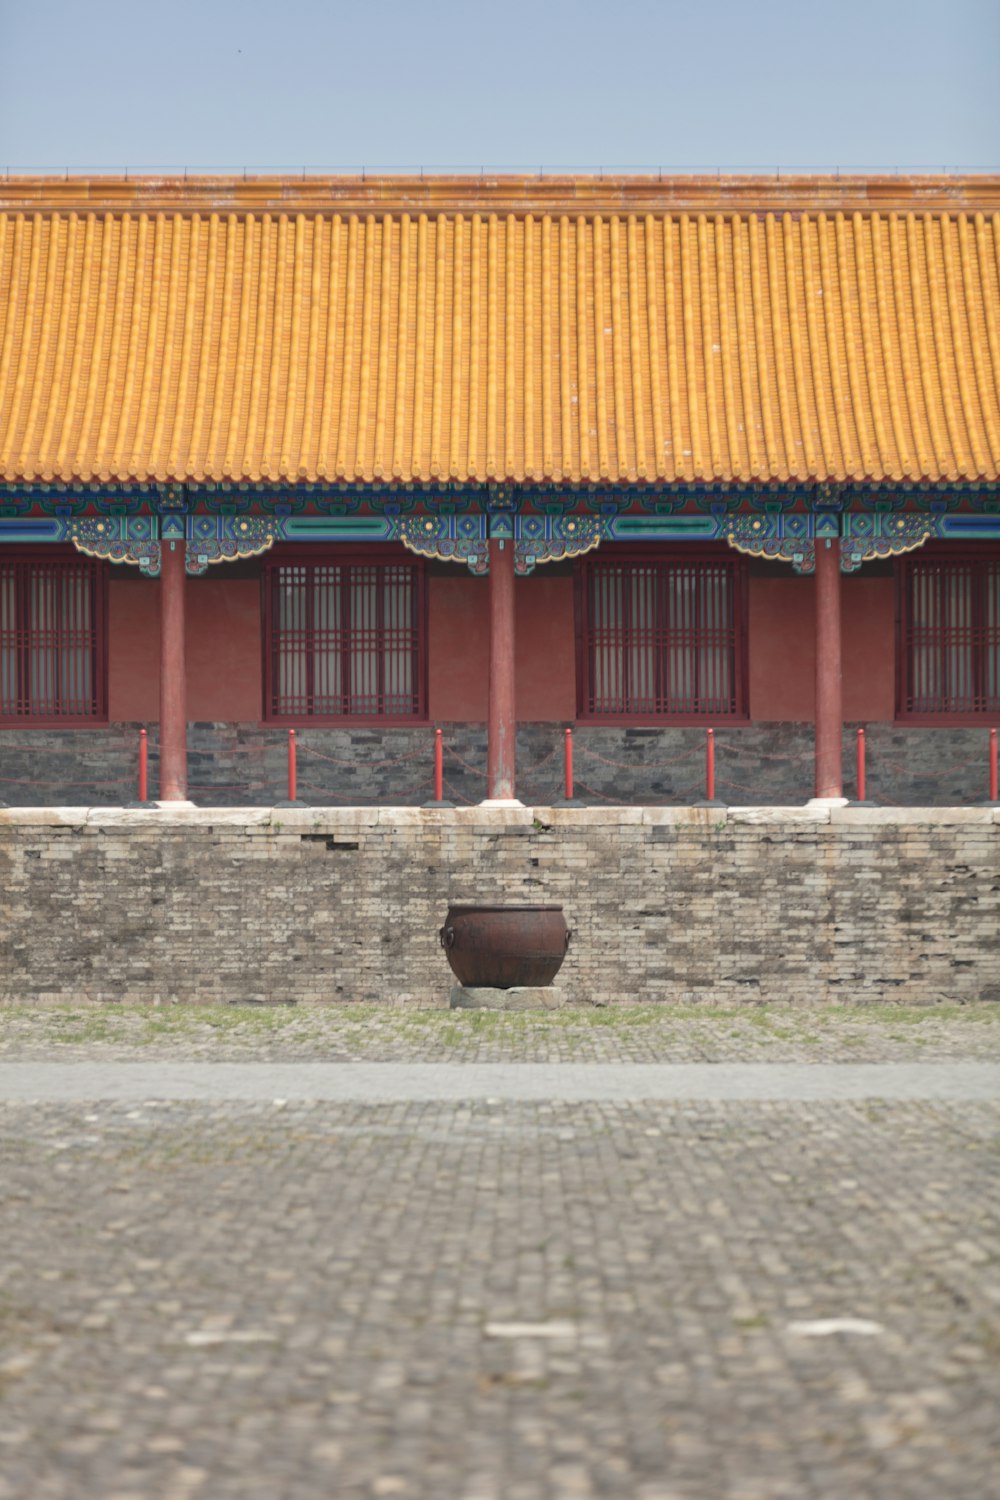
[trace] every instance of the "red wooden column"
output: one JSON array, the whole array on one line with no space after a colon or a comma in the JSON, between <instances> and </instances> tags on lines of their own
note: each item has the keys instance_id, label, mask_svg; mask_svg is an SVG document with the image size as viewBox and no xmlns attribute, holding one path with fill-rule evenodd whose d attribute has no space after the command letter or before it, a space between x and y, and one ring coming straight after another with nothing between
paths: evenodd
<instances>
[{"instance_id":1,"label":"red wooden column","mask_svg":"<svg viewBox=\"0 0 1000 1500\"><path fill-rule=\"evenodd\" d=\"M187 801L187 783L185 621L186 544L184 540L164 540L161 544L160 602L160 794L161 801Z\"/></svg>"},{"instance_id":2,"label":"red wooden column","mask_svg":"<svg viewBox=\"0 0 1000 1500\"><path fill-rule=\"evenodd\" d=\"M816 720L815 725L815 797L820 798L839 798L843 796L842 750L843 713L842 700L841 623L841 580L839 539L816 539L815 552Z\"/></svg>"},{"instance_id":3,"label":"red wooden column","mask_svg":"<svg viewBox=\"0 0 1000 1500\"><path fill-rule=\"evenodd\" d=\"M489 574L490 632L488 747L488 800L510 801L516 798L515 748L516 744L515 689L514 655L515 649L515 622L514 599L515 564L513 539L489 541L490 570Z\"/></svg>"}]
</instances>

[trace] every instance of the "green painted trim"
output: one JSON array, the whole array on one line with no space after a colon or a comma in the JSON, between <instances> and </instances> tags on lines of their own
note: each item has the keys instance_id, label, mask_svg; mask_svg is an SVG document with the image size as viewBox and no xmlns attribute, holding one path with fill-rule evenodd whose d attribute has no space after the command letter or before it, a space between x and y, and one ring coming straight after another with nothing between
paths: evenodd
<instances>
[{"instance_id":1,"label":"green painted trim","mask_svg":"<svg viewBox=\"0 0 1000 1500\"><path fill-rule=\"evenodd\" d=\"M713 539L719 535L719 522L712 516L699 517L683 516L628 516L614 518L609 524L609 539L617 540L632 536L649 538L677 536L692 536Z\"/></svg>"},{"instance_id":2,"label":"green painted trim","mask_svg":"<svg viewBox=\"0 0 1000 1500\"><path fill-rule=\"evenodd\" d=\"M391 540L392 528L391 518L317 517L286 517L282 519L281 530L283 539L291 541L298 539L342 541L353 540Z\"/></svg>"}]
</instances>

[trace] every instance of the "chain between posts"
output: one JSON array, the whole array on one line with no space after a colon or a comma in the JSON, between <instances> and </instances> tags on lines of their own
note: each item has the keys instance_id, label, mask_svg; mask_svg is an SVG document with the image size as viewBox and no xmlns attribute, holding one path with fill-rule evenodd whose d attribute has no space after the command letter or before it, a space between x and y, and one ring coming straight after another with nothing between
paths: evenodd
<instances>
[{"instance_id":1,"label":"chain between posts","mask_svg":"<svg viewBox=\"0 0 1000 1500\"><path fill-rule=\"evenodd\" d=\"M719 777L715 729L707 729L704 746L692 745L667 761L618 761L584 744L574 745L574 730L566 727L551 749L535 764L520 771L525 787L559 756L562 741L562 789L568 802L573 800L578 787L591 797L608 804L623 802L614 792L603 792L577 776L577 755L613 769L635 773L671 772L701 753L705 756L704 791L707 800L714 801ZM354 791L342 793L310 783L311 791L340 802L384 803L412 795L431 785L435 802L443 802L445 787L454 800L470 806L475 802L444 775L444 755L469 774L485 781L487 773L444 742L442 729L434 729L432 775L414 786L369 796ZM427 754L425 742L414 750L376 760L333 756L311 746L300 747L318 761L353 770L385 769L414 761ZM755 764L762 762L802 765L812 758L806 751L784 754L745 747L727 738L722 745L724 760ZM867 794L867 734L862 726L855 733L855 797L863 803ZM997 728L988 729L988 800L1000 803L1000 772ZM190 790L211 794L227 791L274 793L269 781L193 783ZM138 729L138 801L149 801L149 734L145 727ZM297 801L299 737L295 729L287 730L288 779L288 801ZM941 784L954 774L983 766L979 756L960 759L924 774ZM273 744L235 745L223 751L226 757L271 755L277 747ZM73 785L94 789L127 788L127 778L85 779L72 776ZM875 767L905 779L912 771L912 766L880 753ZM48 790L62 785L54 780L0 776L0 785L33 786ZM752 797L759 791L723 770L723 785ZM681 803L697 786L672 786L670 800ZM53 747L53 755L76 757L78 753ZM909 805L885 795L879 799L889 805ZM548 795L548 791L535 794L534 801Z\"/></svg>"},{"instance_id":2,"label":"chain between posts","mask_svg":"<svg viewBox=\"0 0 1000 1500\"><path fill-rule=\"evenodd\" d=\"M10 777L2 776L0 780L0 785L22 786L52 788L63 788L66 783L52 781L43 779ZM118 787L124 789L131 783L126 777L120 777L104 780L85 780L73 777L71 783L75 786L95 788Z\"/></svg>"}]
</instances>

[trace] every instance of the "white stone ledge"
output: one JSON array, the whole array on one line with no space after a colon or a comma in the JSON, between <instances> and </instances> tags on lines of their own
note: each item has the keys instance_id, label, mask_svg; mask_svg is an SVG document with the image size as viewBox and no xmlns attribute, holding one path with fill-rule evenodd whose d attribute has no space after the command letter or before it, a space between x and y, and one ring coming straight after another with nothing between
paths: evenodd
<instances>
[{"instance_id":1,"label":"white stone ledge","mask_svg":"<svg viewBox=\"0 0 1000 1500\"><path fill-rule=\"evenodd\" d=\"M0 807L0 826L82 826L86 824L90 810L86 807L44 807L40 808L14 807L4 809Z\"/></svg>"},{"instance_id":2,"label":"white stone ledge","mask_svg":"<svg viewBox=\"0 0 1000 1500\"><path fill-rule=\"evenodd\" d=\"M948 825L991 824L998 821L998 810L989 805L983 806L924 807L914 806L892 807L867 807L854 804L832 810L831 821L834 825Z\"/></svg>"},{"instance_id":3,"label":"white stone ledge","mask_svg":"<svg viewBox=\"0 0 1000 1500\"><path fill-rule=\"evenodd\" d=\"M474 831L481 828L494 832L507 827L532 827L537 812L528 806L491 806L479 804L447 810L420 808L391 809L385 807L381 808L386 823L391 823L398 812L422 814L425 821L431 818L439 827L443 819L452 820L464 831Z\"/></svg>"},{"instance_id":4,"label":"white stone ledge","mask_svg":"<svg viewBox=\"0 0 1000 1500\"><path fill-rule=\"evenodd\" d=\"M622 825L642 823L645 809L639 805L610 805L573 808L569 807L538 807L530 810L529 821L537 821L554 828Z\"/></svg>"},{"instance_id":5,"label":"white stone ledge","mask_svg":"<svg viewBox=\"0 0 1000 1500\"><path fill-rule=\"evenodd\" d=\"M207 827L218 826L287 832L335 832L348 829L405 829L456 830L469 835L538 827L555 832L589 828L683 826L716 830L725 825L830 825L835 828L897 826L994 826L1000 823L1000 806L864 806L849 803L845 806L794 805L790 806L757 805L712 807L631 805L586 807L517 806L404 807L376 806L350 807L196 807L189 804L163 804L146 808L69 806L0 808L0 827L140 828L148 831L167 826Z\"/></svg>"},{"instance_id":6,"label":"white stone ledge","mask_svg":"<svg viewBox=\"0 0 1000 1500\"><path fill-rule=\"evenodd\" d=\"M828 805L816 802L803 805L781 806L757 805L735 806L718 810L734 824L828 824L831 820L831 814L837 811Z\"/></svg>"},{"instance_id":7,"label":"white stone ledge","mask_svg":"<svg viewBox=\"0 0 1000 1500\"><path fill-rule=\"evenodd\" d=\"M147 829L165 826L204 826L221 825L255 827L268 825L272 819L268 808L200 808L185 804L162 804L154 808L94 808L87 811L86 822L88 826L102 827L139 827Z\"/></svg>"}]
</instances>

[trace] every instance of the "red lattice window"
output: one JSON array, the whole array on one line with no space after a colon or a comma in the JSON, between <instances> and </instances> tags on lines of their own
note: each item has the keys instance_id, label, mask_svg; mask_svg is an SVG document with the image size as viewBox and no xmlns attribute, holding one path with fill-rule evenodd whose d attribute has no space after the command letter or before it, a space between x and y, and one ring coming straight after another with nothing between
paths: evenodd
<instances>
[{"instance_id":1,"label":"red lattice window","mask_svg":"<svg viewBox=\"0 0 1000 1500\"><path fill-rule=\"evenodd\" d=\"M425 717L426 647L425 573L421 561L386 557L290 558L270 563L265 567L265 714L268 719L285 721L412 720Z\"/></svg>"},{"instance_id":2,"label":"red lattice window","mask_svg":"<svg viewBox=\"0 0 1000 1500\"><path fill-rule=\"evenodd\" d=\"M0 557L0 724L25 726L64 725L105 720L106 716L106 564L75 555L71 557L17 552Z\"/></svg>"},{"instance_id":3,"label":"red lattice window","mask_svg":"<svg viewBox=\"0 0 1000 1500\"><path fill-rule=\"evenodd\" d=\"M924 553L897 563L899 646L897 654L898 713L901 718L942 717L971 720L1000 714L1000 554L949 551L945 553Z\"/></svg>"},{"instance_id":4,"label":"red lattice window","mask_svg":"<svg viewBox=\"0 0 1000 1500\"><path fill-rule=\"evenodd\" d=\"M746 714L744 565L741 559L695 554L687 548L679 555L634 554L583 560L578 571L578 704L581 717L642 720L743 718Z\"/></svg>"}]
</instances>

